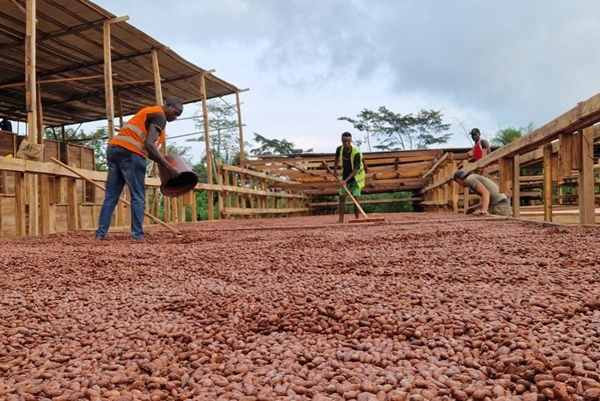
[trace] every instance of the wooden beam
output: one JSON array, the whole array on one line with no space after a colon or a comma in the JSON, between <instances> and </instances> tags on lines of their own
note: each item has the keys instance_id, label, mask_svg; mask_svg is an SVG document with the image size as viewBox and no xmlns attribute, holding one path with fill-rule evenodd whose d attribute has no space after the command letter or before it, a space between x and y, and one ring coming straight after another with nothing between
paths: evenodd
<instances>
[{"instance_id":1,"label":"wooden beam","mask_svg":"<svg viewBox=\"0 0 600 401\"><path fill-rule=\"evenodd\" d=\"M509 144L498 149L474 163L470 163L466 172L470 172L479 168L483 168L490 164L494 163L502 157L510 157L516 154L522 154L534 149L545 143L557 138L560 133L574 132L590 126L600 121L600 93L585 101L581 102L575 107L543 126Z\"/></svg>"},{"instance_id":2,"label":"wooden beam","mask_svg":"<svg viewBox=\"0 0 600 401\"><path fill-rule=\"evenodd\" d=\"M38 80L37 83L39 84L56 83L60 83L78 81L101 78L105 75L90 75L90 76L63 78L59 78L42 80ZM0 89L8 88L13 87L24 86L26 82L18 82L16 83L12 83L8 84L0 85ZM115 76L118 74L112 74Z\"/></svg>"}]
</instances>

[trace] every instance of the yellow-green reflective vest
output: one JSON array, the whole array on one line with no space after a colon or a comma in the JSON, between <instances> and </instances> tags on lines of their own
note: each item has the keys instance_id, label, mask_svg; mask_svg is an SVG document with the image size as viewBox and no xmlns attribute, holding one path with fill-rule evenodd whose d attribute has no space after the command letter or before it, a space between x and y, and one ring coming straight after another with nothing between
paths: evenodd
<instances>
[{"instance_id":1,"label":"yellow-green reflective vest","mask_svg":"<svg viewBox=\"0 0 600 401\"><path fill-rule=\"evenodd\" d=\"M363 188L365 184L365 180L366 176L364 169L363 161L363 157L359 149L355 145L351 145L351 152L350 159L352 172L355 168L354 161L356 154L359 154L360 166L358 171L354 178L359 188ZM342 171L344 166L344 160L342 152L344 152L343 145L340 150L340 159Z\"/></svg>"}]
</instances>

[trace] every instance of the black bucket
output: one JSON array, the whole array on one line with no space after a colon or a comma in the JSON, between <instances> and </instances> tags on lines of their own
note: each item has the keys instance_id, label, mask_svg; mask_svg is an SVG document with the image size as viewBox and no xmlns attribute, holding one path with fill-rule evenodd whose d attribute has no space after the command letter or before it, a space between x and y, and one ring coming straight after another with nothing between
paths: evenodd
<instances>
[{"instance_id":1,"label":"black bucket","mask_svg":"<svg viewBox=\"0 0 600 401\"><path fill-rule=\"evenodd\" d=\"M192 171L184 160L179 155L171 154L164 157L177 171L181 173L178 177L172 178L167 178L168 176L164 170L163 166L159 164L159 170L161 182L161 191L165 196L172 197L182 196L192 190L198 184L198 177L196 173Z\"/></svg>"}]
</instances>

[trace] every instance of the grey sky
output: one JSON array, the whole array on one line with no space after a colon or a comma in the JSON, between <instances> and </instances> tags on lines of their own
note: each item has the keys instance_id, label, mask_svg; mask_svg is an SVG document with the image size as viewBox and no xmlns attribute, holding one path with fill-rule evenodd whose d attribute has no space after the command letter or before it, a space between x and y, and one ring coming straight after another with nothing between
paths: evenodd
<instances>
[{"instance_id":1,"label":"grey sky","mask_svg":"<svg viewBox=\"0 0 600 401\"><path fill-rule=\"evenodd\" d=\"M286 139L305 149L312 148L320 152L332 152L344 130L352 131L357 139L361 137L348 122L336 121L339 116L355 117L363 108L375 109L382 105L401 114L415 113L422 109L441 109L454 135L447 146L471 146L459 122L467 129L478 126L489 140L501 127L541 126L600 91L596 76L600 61L600 54L595 50L600 31L600 8L594 0L221 0L172 0L168 2L153 0L96 0L97 4L117 15L130 15L130 23L163 43L202 68L215 69L218 77L251 91L241 94L245 138L251 141L253 132L272 138ZM170 134L177 135L195 130L181 123L169 129Z\"/></svg>"}]
</instances>

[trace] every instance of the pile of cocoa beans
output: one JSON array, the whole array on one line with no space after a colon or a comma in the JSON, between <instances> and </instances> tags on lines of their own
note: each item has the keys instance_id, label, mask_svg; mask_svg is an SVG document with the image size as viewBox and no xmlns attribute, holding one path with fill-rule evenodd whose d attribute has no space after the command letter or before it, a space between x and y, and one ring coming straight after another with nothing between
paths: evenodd
<instances>
[{"instance_id":1,"label":"pile of cocoa beans","mask_svg":"<svg viewBox=\"0 0 600 401\"><path fill-rule=\"evenodd\" d=\"M144 242L134 242L127 231L111 231L106 241L95 241L90 231L0 241L0 399L11 401L256 400L345 400L349 401L422 400L600 400L600 229L592 227L549 227L510 221L424 213L386 216L385 224L332 224L336 216L182 224L183 237L176 237L160 227L148 228Z\"/></svg>"}]
</instances>

